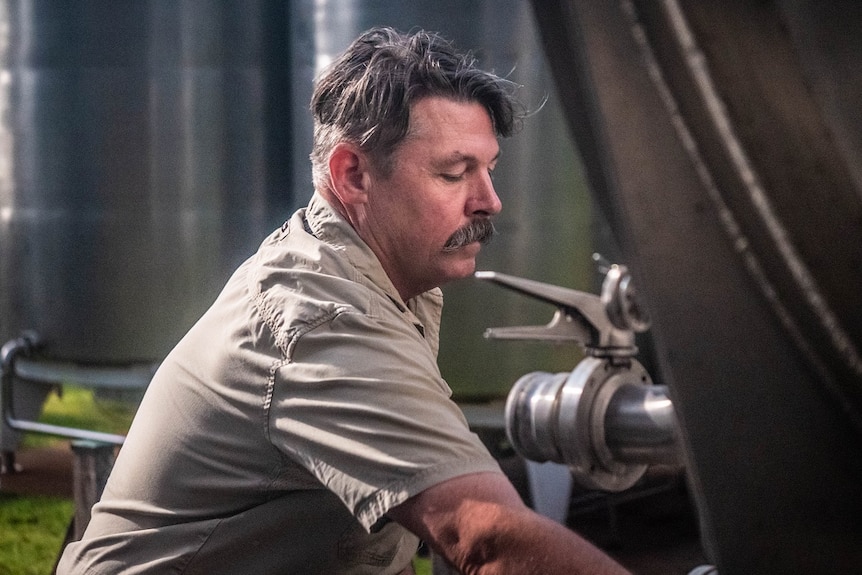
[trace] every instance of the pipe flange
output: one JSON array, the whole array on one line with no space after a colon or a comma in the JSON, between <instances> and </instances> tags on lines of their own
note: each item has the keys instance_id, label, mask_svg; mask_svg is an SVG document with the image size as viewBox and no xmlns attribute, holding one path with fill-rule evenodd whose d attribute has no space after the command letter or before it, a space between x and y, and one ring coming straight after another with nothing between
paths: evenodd
<instances>
[{"instance_id":1,"label":"pipe flange","mask_svg":"<svg viewBox=\"0 0 862 575\"><path fill-rule=\"evenodd\" d=\"M608 373L607 378L599 385L591 407L591 445L598 464L598 468L604 471L608 477L601 476L601 482L607 486L602 488L611 491L619 491L629 488L642 477L648 466L644 464L635 464L620 461L612 452L608 445L605 421L608 409L612 399L620 388L627 385L638 385L647 386L652 384L650 376L643 366L632 358L626 366L614 366Z\"/></svg>"},{"instance_id":2,"label":"pipe flange","mask_svg":"<svg viewBox=\"0 0 862 575\"><path fill-rule=\"evenodd\" d=\"M521 377L510 390L505 407L506 434L515 451L524 458L540 462L551 461L563 463L563 457L559 450L555 431L558 408L556 398L568 378L568 373L532 372Z\"/></svg>"},{"instance_id":3,"label":"pipe flange","mask_svg":"<svg viewBox=\"0 0 862 575\"><path fill-rule=\"evenodd\" d=\"M648 381L648 376L640 364L632 359L624 364L617 364L598 358L588 357L581 361L570 375L560 391L556 432L559 448L563 461L568 464L577 481L584 487L609 491L622 491L634 485L645 473L648 465L626 463L615 460L605 442L604 419L610 399L619 387L627 383Z\"/></svg>"}]
</instances>

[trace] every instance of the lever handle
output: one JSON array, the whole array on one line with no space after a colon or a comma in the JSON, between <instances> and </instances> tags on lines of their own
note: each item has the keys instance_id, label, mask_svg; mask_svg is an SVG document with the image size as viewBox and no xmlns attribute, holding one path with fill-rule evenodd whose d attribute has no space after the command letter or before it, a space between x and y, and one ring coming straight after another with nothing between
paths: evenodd
<instances>
[{"instance_id":1,"label":"lever handle","mask_svg":"<svg viewBox=\"0 0 862 575\"><path fill-rule=\"evenodd\" d=\"M600 297L596 295L491 271L480 271L475 273L475 278L492 282L522 294L556 306L557 311L550 323L544 326L525 326L486 329L485 337L500 339L523 339L543 341L573 341L582 345L590 355L632 356L636 351L633 332L628 329L619 329L609 319L605 305Z\"/></svg>"}]
</instances>

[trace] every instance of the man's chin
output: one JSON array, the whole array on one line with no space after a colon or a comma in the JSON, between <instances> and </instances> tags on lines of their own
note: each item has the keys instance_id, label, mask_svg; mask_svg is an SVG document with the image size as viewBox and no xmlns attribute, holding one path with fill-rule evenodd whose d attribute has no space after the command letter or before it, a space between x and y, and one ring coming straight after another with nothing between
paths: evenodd
<instances>
[{"instance_id":1,"label":"man's chin","mask_svg":"<svg viewBox=\"0 0 862 575\"><path fill-rule=\"evenodd\" d=\"M472 276L476 269L476 258L471 256L462 258L454 265L450 269L450 276L452 280L466 278Z\"/></svg>"}]
</instances>

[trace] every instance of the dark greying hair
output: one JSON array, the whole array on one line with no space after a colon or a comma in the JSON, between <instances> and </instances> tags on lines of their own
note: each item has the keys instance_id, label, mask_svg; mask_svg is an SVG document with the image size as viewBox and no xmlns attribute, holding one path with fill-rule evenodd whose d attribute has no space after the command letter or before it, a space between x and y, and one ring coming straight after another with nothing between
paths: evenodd
<instances>
[{"instance_id":1,"label":"dark greying hair","mask_svg":"<svg viewBox=\"0 0 862 575\"><path fill-rule=\"evenodd\" d=\"M523 115L521 107L514 95L515 84L476 67L476 62L471 53L460 53L446 40L437 34L423 31L405 35L390 28L374 28L362 34L319 77L312 96L311 109L314 121L314 141L311 156L315 186L318 190L327 181L329 153L341 141L352 142L368 153L373 166L387 176L392 171L391 156L408 133L410 106L420 99L431 96L440 96L466 102L477 102L487 109L497 136L508 137L514 133Z\"/></svg>"}]
</instances>

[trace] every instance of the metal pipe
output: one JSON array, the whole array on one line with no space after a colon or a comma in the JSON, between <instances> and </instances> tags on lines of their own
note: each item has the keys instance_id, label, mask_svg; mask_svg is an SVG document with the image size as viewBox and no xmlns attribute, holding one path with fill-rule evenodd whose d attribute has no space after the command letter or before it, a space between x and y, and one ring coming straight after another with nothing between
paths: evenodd
<instances>
[{"instance_id":1,"label":"metal pipe","mask_svg":"<svg viewBox=\"0 0 862 575\"><path fill-rule=\"evenodd\" d=\"M666 386L648 386L625 384L617 389L609 401L604 420L605 442L616 460L628 463L644 463L648 464L663 463L671 464L680 462L681 458L678 448L677 430L673 406Z\"/></svg>"},{"instance_id":2,"label":"metal pipe","mask_svg":"<svg viewBox=\"0 0 862 575\"><path fill-rule=\"evenodd\" d=\"M157 363L133 364L126 366L94 366L82 365L69 362L35 360L25 357L18 357L14 365L14 375L20 379L52 384L60 384L72 382L79 386L98 388L108 388L116 390L143 390L152 378L158 365Z\"/></svg>"},{"instance_id":3,"label":"metal pipe","mask_svg":"<svg viewBox=\"0 0 862 575\"><path fill-rule=\"evenodd\" d=\"M666 386L652 385L649 375L636 360L616 361L612 358L587 357L570 373L533 372L522 377L513 387L507 400L505 417L507 435L515 450L524 458L537 461L552 461L568 465L576 481L586 488L616 491L627 489L639 480L649 464L678 464L683 461L678 446L677 427L674 409Z\"/></svg>"},{"instance_id":4,"label":"metal pipe","mask_svg":"<svg viewBox=\"0 0 862 575\"><path fill-rule=\"evenodd\" d=\"M37 335L31 333L27 333L6 343L0 350L0 363L2 363L2 407L2 415L7 425L14 430L29 432L34 432L76 439L88 440L116 445L123 445L125 438L121 435L113 434L67 427L20 419L15 416L13 396L13 389L16 372L16 362L20 357L29 355L41 346L41 342ZM55 381L58 374L50 374L49 381Z\"/></svg>"},{"instance_id":5,"label":"metal pipe","mask_svg":"<svg viewBox=\"0 0 862 575\"><path fill-rule=\"evenodd\" d=\"M116 445L122 445L125 440L125 436L121 435L67 427L24 420L15 419L13 414L5 412L5 420L8 425L14 429L27 432L33 432L75 439L85 440Z\"/></svg>"}]
</instances>

